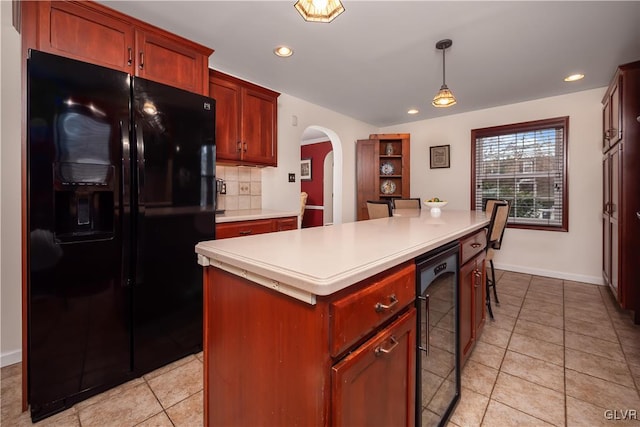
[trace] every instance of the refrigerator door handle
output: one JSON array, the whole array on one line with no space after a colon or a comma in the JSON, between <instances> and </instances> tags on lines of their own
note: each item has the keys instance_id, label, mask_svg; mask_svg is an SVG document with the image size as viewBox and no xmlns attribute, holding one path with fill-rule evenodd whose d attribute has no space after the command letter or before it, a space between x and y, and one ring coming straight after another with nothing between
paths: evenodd
<instances>
[{"instance_id":1,"label":"refrigerator door handle","mask_svg":"<svg viewBox=\"0 0 640 427\"><path fill-rule=\"evenodd\" d=\"M136 177L137 215L135 237L136 235L136 283L142 283L144 280L143 258L144 250L143 246L144 238L144 232L145 202L144 198L145 176L145 163L143 130L136 121L135 125L136 145Z\"/></svg>"},{"instance_id":2,"label":"refrigerator door handle","mask_svg":"<svg viewBox=\"0 0 640 427\"><path fill-rule=\"evenodd\" d=\"M122 273L121 282L122 286L131 286L131 266L130 258L131 252L130 247L131 225L130 217L131 213L131 160L129 131L130 126L129 121L121 121L119 122L121 135L122 161L121 165L122 169L121 178L121 198L122 210L121 230L122 242Z\"/></svg>"}]
</instances>

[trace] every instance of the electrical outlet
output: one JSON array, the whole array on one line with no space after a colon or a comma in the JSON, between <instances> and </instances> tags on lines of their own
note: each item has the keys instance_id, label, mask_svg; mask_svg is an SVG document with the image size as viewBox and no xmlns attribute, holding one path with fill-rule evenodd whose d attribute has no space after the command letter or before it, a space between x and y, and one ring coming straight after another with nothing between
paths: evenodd
<instances>
[{"instance_id":1,"label":"electrical outlet","mask_svg":"<svg viewBox=\"0 0 640 427\"><path fill-rule=\"evenodd\" d=\"M226 183L225 181L222 185L221 189L220 194L224 194L223 195L227 193L226 188Z\"/></svg>"},{"instance_id":2,"label":"electrical outlet","mask_svg":"<svg viewBox=\"0 0 640 427\"><path fill-rule=\"evenodd\" d=\"M295 173L289 173L288 176L288 182L292 182L290 183L296 182Z\"/></svg>"}]
</instances>

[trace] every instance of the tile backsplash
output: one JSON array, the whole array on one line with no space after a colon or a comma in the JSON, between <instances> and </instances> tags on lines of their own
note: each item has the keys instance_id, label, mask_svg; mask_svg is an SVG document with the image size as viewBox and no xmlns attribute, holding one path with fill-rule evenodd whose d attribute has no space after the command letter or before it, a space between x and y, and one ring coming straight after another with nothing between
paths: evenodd
<instances>
[{"instance_id":1,"label":"tile backsplash","mask_svg":"<svg viewBox=\"0 0 640 427\"><path fill-rule=\"evenodd\" d=\"M233 166L224 166L218 165L216 168L216 178L225 180L226 186L226 194L220 194L218 197L218 209L223 209L228 211L248 209L261 209L261 191L262 187L261 176L261 169L255 167Z\"/></svg>"}]
</instances>

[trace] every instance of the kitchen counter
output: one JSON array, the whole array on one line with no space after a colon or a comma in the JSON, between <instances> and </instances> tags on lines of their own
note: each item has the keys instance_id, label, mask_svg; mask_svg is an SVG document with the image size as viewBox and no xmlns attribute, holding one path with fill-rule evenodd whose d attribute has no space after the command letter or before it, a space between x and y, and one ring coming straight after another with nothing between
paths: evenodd
<instances>
[{"instance_id":1,"label":"kitchen counter","mask_svg":"<svg viewBox=\"0 0 640 427\"><path fill-rule=\"evenodd\" d=\"M221 214L216 214L216 223L223 223L254 220L278 218L285 217L298 216L300 212L298 211L285 211L262 209L248 209L244 210L228 210Z\"/></svg>"},{"instance_id":2,"label":"kitchen counter","mask_svg":"<svg viewBox=\"0 0 640 427\"><path fill-rule=\"evenodd\" d=\"M459 238L487 225L489 221L483 212L446 210L438 217L432 217L428 209L422 209L419 215L402 215L386 218L295 230L215 241L200 242L196 247L199 263L204 266L211 265L311 304L315 304L316 296L329 295Z\"/></svg>"}]
</instances>

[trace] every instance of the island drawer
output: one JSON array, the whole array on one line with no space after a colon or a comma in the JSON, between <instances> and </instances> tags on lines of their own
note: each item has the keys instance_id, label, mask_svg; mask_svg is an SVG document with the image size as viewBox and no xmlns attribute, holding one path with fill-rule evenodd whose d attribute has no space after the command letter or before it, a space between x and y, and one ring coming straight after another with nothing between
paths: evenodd
<instances>
[{"instance_id":1,"label":"island drawer","mask_svg":"<svg viewBox=\"0 0 640 427\"><path fill-rule=\"evenodd\" d=\"M486 233L485 229L482 229L477 232L460 240L460 253L461 265L465 264L466 262L485 249L487 241L486 240Z\"/></svg>"},{"instance_id":2,"label":"island drawer","mask_svg":"<svg viewBox=\"0 0 640 427\"><path fill-rule=\"evenodd\" d=\"M415 266L413 262L379 277L374 277L370 285L363 288L331 303L329 308L330 322L330 351L332 357L336 357L373 331L380 325L401 311L415 299Z\"/></svg>"}]
</instances>

